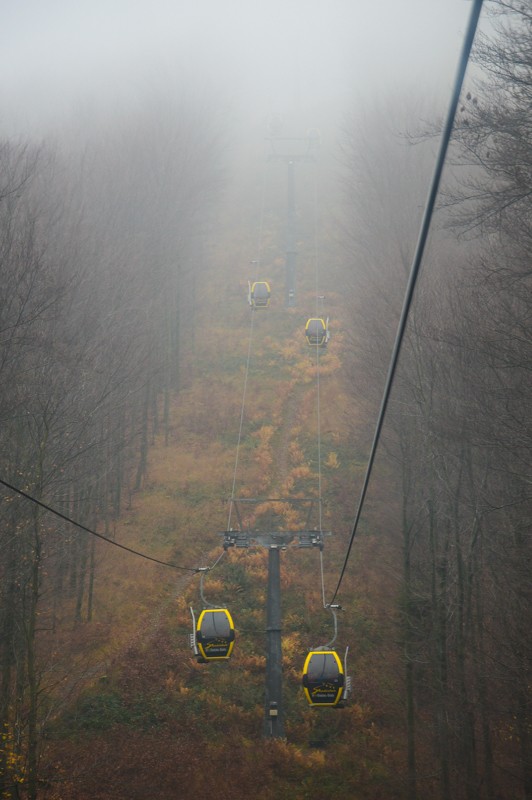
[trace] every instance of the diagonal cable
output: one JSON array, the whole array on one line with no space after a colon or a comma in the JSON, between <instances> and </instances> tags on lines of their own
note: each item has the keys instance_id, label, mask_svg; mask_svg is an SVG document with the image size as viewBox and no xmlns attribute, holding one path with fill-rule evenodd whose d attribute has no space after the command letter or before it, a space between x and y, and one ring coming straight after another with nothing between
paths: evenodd
<instances>
[{"instance_id":1,"label":"diagonal cable","mask_svg":"<svg viewBox=\"0 0 532 800\"><path fill-rule=\"evenodd\" d=\"M252 349L255 314L255 310L251 307L251 312L248 341L248 348L246 361L244 382L240 415L239 427L234 466L231 494L229 504L227 530L231 530L231 519L235 495L236 481L239 462L239 458L242 435L250 362ZM263 166L261 206L260 209L259 226L257 240L257 257L253 262L255 265L255 279L257 281L261 267L261 262L263 231L265 210L265 203L266 161Z\"/></svg>"},{"instance_id":2,"label":"diagonal cable","mask_svg":"<svg viewBox=\"0 0 532 800\"><path fill-rule=\"evenodd\" d=\"M17 494L72 525L114 546L145 559L161 565L188 572L196 573L198 569L178 565L171 562L160 560L121 544L90 528L80 523L34 497L28 493L20 489L1 479L0 484Z\"/></svg>"},{"instance_id":3,"label":"diagonal cable","mask_svg":"<svg viewBox=\"0 0 532 800\"><path fill-rule=\"evenodd\" d=\"M416 249L406 290L405 296L383 394L368 462L351 535L347 551L336 588L330 604L333 604L339 591L347 566L363 507L392 387L408 317L426 244L447 152L452 132L456 111L464 78L482 7L483 0L475 0L473 5L460 56L455 81L447 114L442 132L439 150L422 221Z\"/></svg>"}]
</instances>

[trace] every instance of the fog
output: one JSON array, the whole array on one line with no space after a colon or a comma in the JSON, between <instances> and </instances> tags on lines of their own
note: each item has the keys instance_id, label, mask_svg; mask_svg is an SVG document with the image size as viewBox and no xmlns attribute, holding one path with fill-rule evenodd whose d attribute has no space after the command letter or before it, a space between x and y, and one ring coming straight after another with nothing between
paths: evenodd
<instances>
[{"instance_id":1,"label":"fog","mask_svg":"<svg viewBox=\"0 0 532 800\"><path fill-rule=\"evenodd\" d=\"M202 0L192 3L181 0L116 0L112 2L78 0L68 5L60 0L22 0L16 3L3 1L1 5L0 52L0 134L32 136L59 129L76 117L119 115L131 104L143 103L153 90L161 94L184 90L209 99L215 97L236 131L244 136L260 136L270 115L280 115L288 127L316 125L334 130L344 113L370 100L417 94L438 99L444 110L471 5L467 0L384 0L378 3L344 0L328 2L285 0Z\"/></svg>"},{"instance_id":2,"label":"fog","mask_svg":"<svg viewBox=\"0 0 532 800\"><path fill-rule=\"evenodd\" d=\"M500 37L482 44L486 86L474 86L468 75L364 508L355 509L391 359L404 292L418 239L438 138L434 133L448 106L472 3L469 0L0 0L0 798L348 797L524 798L532 779L524 757L530 722L526 702L532 653L527 650L530 546L530 164L532 164L527 113L532 95L528 16L501 0ZM305 652L331 637L324 601L340 588L345 614L327 647L351 648L352 704L333 719L306 709L300 678ZM237 645L232 666L195 664L190 611L203 599L196 573L220 570L208 578L207 595L235 607ZM281 557L285 653L281 652L281 613L272 613L276 580L253 541ZM254 286L268 284L269 310L252 311ZM306 321L322 317L323 338L311 350ZM220 530L238 540L222 562ZM263 690L263 633L268 622L266 695ZM320 544L320 565L298 547ZM287 740L265 748L262 732ZM244 515L230 509L250 501Z\"/></svg>"}]
</instances>

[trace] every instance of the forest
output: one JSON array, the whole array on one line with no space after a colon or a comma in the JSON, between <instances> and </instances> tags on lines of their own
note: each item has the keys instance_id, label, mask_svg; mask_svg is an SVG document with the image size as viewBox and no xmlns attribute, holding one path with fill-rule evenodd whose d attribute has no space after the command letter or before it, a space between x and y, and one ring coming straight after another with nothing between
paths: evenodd
<instances>
[{"instance_id":1,"label":"forest","mask_svg":"<svg viewBox=\"0 0 532 800\"><path fill-rule=\"evenodd\" d=\"M0 138L0 796L9 800L125 800L191 797L390 800L532 800L530 588L532 153L532 10L521 0L489 0L490 28L478 34L458 109L431 232L408 324L369 492L339 597L337 650L349 649L350 696L344 708L309 708L300 682L306 653L333 638L327 607L344 561L442 125L428 103L416 108L398 96L362 115L347 111L339 141L296 163L297 300L285 303L287 164L263 154L237 169L222 110L185 91L133 106L117 120L92 127L84 137ZM221 532L237 527L228 500L232 497L318 499L324 550L288 545L281 553L284 737L263 737L268 551L262 546L223 549ZM228 662L199 664L189 646L192 607L201 610L203 592L213 607L228 606L235 621L235 651ZM299 505L263 502L242 521L250 530L271 523L289 531L305 523ZM308 317L329 318L331 339L318 358L303 335ZM270 307L255 311L248 305L248 281L269 281ZM205 575L201 591L197 569L214 566Z\"/></svg>"}]
</instances>

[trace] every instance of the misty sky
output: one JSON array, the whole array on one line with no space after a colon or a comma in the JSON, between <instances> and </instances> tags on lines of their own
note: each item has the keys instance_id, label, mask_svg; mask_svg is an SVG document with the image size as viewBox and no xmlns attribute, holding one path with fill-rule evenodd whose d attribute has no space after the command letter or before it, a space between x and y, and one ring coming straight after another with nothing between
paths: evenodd
<instances>
[{"instance_id":1,"label":"misty sky","mask_svg":"<svg viewBox=\"0 0 532 800\"><path fill-rule=\"evenodd\" d=\"M273 113L320 115L320 109L347 107L366 97L379 97L418 90L441 95L444 110L471 6L466 0L248 0L9 0L0 0L0 133L33 133L54 128L80 108L109 109L139 98L152 87L186 85L189 92L214 92L221 102L253 117L265 118Z\"/></svg>"}]
</instances>

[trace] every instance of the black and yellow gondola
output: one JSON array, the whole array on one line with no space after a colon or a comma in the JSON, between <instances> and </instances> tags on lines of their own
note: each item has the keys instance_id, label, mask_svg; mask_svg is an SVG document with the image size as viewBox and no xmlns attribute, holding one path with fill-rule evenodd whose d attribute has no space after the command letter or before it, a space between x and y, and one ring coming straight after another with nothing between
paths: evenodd
<instances>
[{"instance_id":1,"label":"black and yellow gondola","mask_svg":"<svg viewBox=\"0 0 532 800\"><path fill-rule=\"evenodd\" d=\"M336 651L332 649L326 650L309 651L304 665L302 681L306 698L310 706L337 706L340 702L344 693L345 678L343 665Z\"/></svg>"},{"instance_id":2,"label":"black and yellow gondola","mask_svg":"<svg viewBox=\"0 0 532 800\"><path fill-rule=\"evenodd\" d=\"M208 608L202 610L198 618L195 633L195 641L199 657L205 661L229 659L233 650L235 638L235 632L233 620L228 610L224 608Z\"/></svg>"},{"instance_id":3,"label":"black and yellow gondola","mask_svg":"<svg viewBox=\"0 0 532 800\"><path fill-rule=\"evenodd\" d=\"M257 309L267 308L270 303L271 293L270 284L266 281L256 281L249 284L248 301L252 308Z\"/></svg>"},{"instance_id":4,"label":"black and yellow gondola","mask_svg":"<svg viewBox=\"0 0 532 800\"><path fill-rule=\"evenodd\" d=\"M328 321L321 318L308 318L305 328L305 336L309 345L310 346L325 347L329 340L329 332Z\"/></svg>"}]
</instances>

